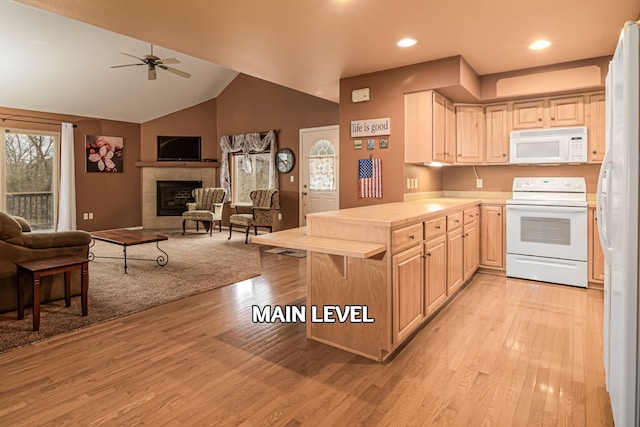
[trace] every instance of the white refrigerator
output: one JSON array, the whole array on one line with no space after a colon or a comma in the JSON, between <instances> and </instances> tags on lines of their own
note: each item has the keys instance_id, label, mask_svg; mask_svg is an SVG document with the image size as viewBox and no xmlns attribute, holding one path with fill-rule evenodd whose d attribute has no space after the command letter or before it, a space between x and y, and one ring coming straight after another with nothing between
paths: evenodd
<instances>
[{"instance_id":1,"label":"white refrigerator","mask_svg":"<svg viewBox=\"0 0 640 427\"><path fill-rule=\"evenodd\" d=\"M613 58L610 64L606 86L606 124L607 150L602 165L598 182L597 203L598 227L605 257L604 314L604 357L607 389L610 395L615 425L620 427L640 425L640 363L639 316L639 280L638 235L640 138L640 62L639 23L627 22L623 29Z\"/></svg>"}]
</instances>

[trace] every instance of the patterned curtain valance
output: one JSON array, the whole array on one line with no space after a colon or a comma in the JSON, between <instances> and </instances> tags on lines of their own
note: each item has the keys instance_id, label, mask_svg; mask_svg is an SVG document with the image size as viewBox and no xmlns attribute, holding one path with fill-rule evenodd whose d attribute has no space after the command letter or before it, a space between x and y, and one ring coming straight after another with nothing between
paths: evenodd
<instances>
[{"instance_id":1,"label":"patterned curtain valance","mask_svg":"<svg viewBox=\"0 0 640 427\"><path fill-rule=\"evenodd\" d=\"M263 152L269 150L270 154L269 169L269 185L271 189L278 189L278 178L275 166L275 158L277 146L275 130L270 130L261 138L259 133L255 132L230 136L226 135L221 137L220 144L222 151L222 161L220 173L221 186L227 190L226 201L230 199L230 190L231 183L229 161L229 154L233 153L242 152L243 158L242 163L242 169L247 173L252 173L253 167L249 154L252 152Z\"/></svg>"}]
</instances>

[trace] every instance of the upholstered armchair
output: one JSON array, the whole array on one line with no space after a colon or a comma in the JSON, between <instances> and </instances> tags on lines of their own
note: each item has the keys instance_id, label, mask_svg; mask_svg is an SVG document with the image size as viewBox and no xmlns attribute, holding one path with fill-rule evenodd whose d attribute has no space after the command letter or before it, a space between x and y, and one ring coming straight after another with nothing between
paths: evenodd
<instances>
[{"instance_id":1,"label":"upholstered armchair","mask_svg":"<svg viewBox=\"0 0 640 427\"><path fill-rule=\"evenodd\" d=\"M16 279L17 269L15 263L57 256L68 255L87 257L91 238L90 234L84 231L41 232L31 233L30 227L27 221L19 217L14 217L0 211L0 312L17 310ZM50 301L64 298L64 273L41 278L41 302ZM71 271L71 295L80 295L80 285L81 279L79 271ZM25 300L29 305L32 300L32 288L24 285Z\"/></svg>"},{"instance_id":2,"label":"upholstered armchair","mask_svg":"<svg viewBox=\"0 0 640 427\"><path fill-rule=\"evenodd\" d=\"M267 227L271 233L277 211L279 208L279 191L272 189L263 189L259 190L255 190L250 193L250 197L252 201L251 212L247 214L243 213L234 214L230 216L229 233L229 239L231 239L233 225L245 227L245 244L248 243L248 236L250 228L253 227L257 236L257 227Z\"/></svg>"},{"instance_id":3,"label":"upholstered armchair","mask_svg":"<svg viewBox=\"0 0 640 427\"><path fill-rule=\"evenodd\" d=\"M221 232L223 205L226 194L226 189L222 188L195 188L192 193L195 203L187 203L186 206L188 210L182 214L183 220L182 226L184 235L186 231L186 220L196 221L196 232L199 228L198 223L202 221L211 236L212 230L216 221L219 223L219 231Z\"/></svg>"}]
</instances>

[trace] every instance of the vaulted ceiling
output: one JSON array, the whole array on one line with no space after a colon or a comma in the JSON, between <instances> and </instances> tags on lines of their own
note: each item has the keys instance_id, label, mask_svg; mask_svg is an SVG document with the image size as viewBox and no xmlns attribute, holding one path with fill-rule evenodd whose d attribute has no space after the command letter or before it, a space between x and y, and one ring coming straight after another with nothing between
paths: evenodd
<instances>
[{"instance_id":1,"label":"vaulted ceiling","mask_svg":"<svg viewBox=\"0 0 640 427\"><path fill-rule=\"evenodd\" d=\"M110 116L90 108L92 103L114 103L117 98L121 107L137 102L136 98L165 95L162 99L154 99L153 105L169 105L174 97L178 108L179 93L202 84L202 94L213 98L239 72L263 79L313 95L338 102L340 78L458 55L462 55L478 74L483 75L613 54L624 21L639 19L640 4L639 0L394 0L234 0L189 0L181 1L137 0L19 0L26 4L91 25L95 34L90 36L83 24L66 19L59 26L49 22L40 11L32 10L38 18L20 17L24 20L6 28L6 18L0 29L0 44L15 32L12 48L27 57L30 64L6 77L4 61L0 62L0 106L5 104L5 90L24 81L42 93L58 84L71 87L69 80L79 87L74 96L84 96L85 115ZM159 75L157 81L147 81L143 66L109 70L108 65L126 62L120 51L142 56L147 53L149 41L161 47L158 56L180 58L180 67L194 76L187 80L174 75ZM122 120L143 121L158 115L150 106L135 106L140 113L122 112ZM541 51L531 51L527 45L540 38L552 41L551 47ZM401 49L394 43L405 36L417 39L418 45ZM24 6L5 0L0 0L0 13ZM93 94L92 87L103 87L108 94ZM73 71L60 71L70 63L74 64ZM116 74L127 82L110 80Z\"/></svg>"}]
</instances>

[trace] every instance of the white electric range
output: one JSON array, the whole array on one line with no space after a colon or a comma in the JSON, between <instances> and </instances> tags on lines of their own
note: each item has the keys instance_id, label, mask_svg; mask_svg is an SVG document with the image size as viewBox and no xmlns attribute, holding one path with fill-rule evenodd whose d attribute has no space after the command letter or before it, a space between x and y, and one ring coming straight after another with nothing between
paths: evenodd
<instances>
[{"instance_id":1,"label":"white electric range","mask_svg":"<svg viewBox=\"0 0 640 427\"><path fill-rule=\"evenodd\" d=\"M587 254L588 217L586 195L586 185L584 177L535 178L514 178L513 187L513 198L507 201L506 227L507 247L506 275L511 277L583 287L587 287L588 277Z\"/></svg>"}]
</instances>

